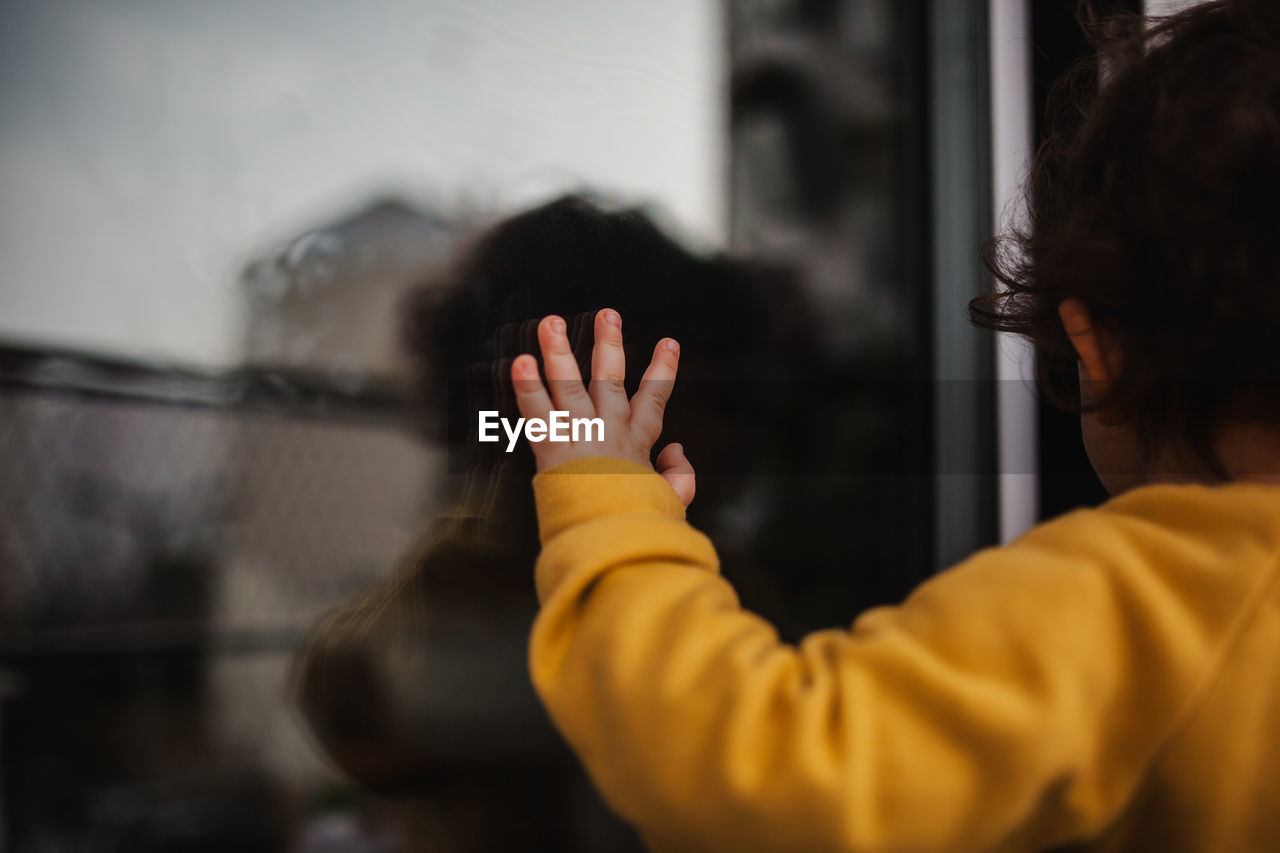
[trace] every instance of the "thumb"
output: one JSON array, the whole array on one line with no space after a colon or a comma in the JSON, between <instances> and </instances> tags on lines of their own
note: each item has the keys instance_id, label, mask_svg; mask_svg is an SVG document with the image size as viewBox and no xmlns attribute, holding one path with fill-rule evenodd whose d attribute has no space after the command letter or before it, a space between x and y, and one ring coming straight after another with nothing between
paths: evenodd
<instances>
[{"instance_id":1,"label":"thumb","mask_svg":"<svg viewBox=\"0 0 1280 853\"><path fill-rule=\"evenodd\" d=\"M685 455L681 444L673 443L666 446L657 457L655 467L657 472L669 483L686 508L692 501L696 491L695 470Z\"/></svg>"}]
</instances>

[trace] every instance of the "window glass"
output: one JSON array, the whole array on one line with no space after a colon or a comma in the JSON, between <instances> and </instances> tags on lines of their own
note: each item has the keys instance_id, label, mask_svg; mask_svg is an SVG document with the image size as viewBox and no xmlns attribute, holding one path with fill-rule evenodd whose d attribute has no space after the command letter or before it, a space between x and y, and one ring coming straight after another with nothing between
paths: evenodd
<instances>
[{"instance_id":1,"label":"window glass","mask_svg":"<svg viewBox=\"0 0 1280 853\"><path fill-rule=\"evenodd\" d=\"M690 520L711 535L745 605L773 620L788 641L899 599L936 567L939 306L932 260L941 223L987 215L976 197L938 215L930 76L936 65L927 4L886 0L445 1L17 0L0 16L0 506L0 820L8 850L635 850L639 842L603 805L539 707L526 675L525 642L536 609L531 576L537 545L527 449L476 443L476 411L504 406L501 360L529 348L529 320L560 312L589 349L582 320L606 305L622 310L633 384L659 336L682 341L682 371L662 439L683 442L700 474ZM978 101L956 107L982 126Z\"/></svg>"}]
</instances>

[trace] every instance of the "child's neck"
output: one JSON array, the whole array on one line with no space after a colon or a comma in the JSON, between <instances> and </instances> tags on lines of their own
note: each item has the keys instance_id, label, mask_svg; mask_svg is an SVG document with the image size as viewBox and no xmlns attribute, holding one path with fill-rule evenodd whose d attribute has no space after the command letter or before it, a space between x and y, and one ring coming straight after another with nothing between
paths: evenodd
<instances>
[{"instance_id":1,"label":"child's neck","mask_svg":"<svg viewBox=\"0 0 1280 853\"><path fill-rule=\"evenodd\" d=\"M1232 423L1219 428L1214 448L1227 482L1256 482L1280 485L1280 433L1273 429L1253 424ZM1173 483L1221 484L1225 479L1184 449L1179 452L1167 447L1152 464L1148 464L1142 482L1131 485Z\"/></svg>"},{"instance_id":2,"label":"child's neck","mask_svg":"<svg viewBox=\"0 0 1280 853\"><path fill-rule=\"evenodd\" d=\"M1280 484L1280 434L1275 429L1253 424L1231 424L1220 430L1216 450L1229 479L1235 481L1253 481Z\"/></svg>"}]
</instances>

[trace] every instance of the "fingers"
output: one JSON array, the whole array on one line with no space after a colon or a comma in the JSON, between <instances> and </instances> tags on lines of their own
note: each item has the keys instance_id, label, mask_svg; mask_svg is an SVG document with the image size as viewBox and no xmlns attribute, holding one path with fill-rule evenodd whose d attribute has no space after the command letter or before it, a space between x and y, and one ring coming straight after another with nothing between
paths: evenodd
<instances>
[{"instance_id":1,"label":"fingers","mask_svg":"<svg viewBox=\"0 0 1280 853\"><path fill-rule=\"evenodd\" d=\"M520 325L515 323L506 323L497 330L496 337L496 355L500 358L513 358L522 351L520 337Z\"/></svg>"},{"instance_id":2,"label":"fingers","mask_svg":"<svg viewBox=\"0 0 1280 853\"><path fill-rule=\"evenodd\" d=\"M594 416L594 406L583 385L577 361L570 346L565 322L560 316L552 315L543 319L539 324L537 330L550 397L556 409L569 412L571 416Z\"/></svg>"},{"instance_id":3,"label":"fingers","mask_svg":"<svg viewBox=\"0 0 1280 853\"><path fill-rule=\"evenodd\" d=\"M661 433L665 407L673 388L679 362L679 344L672 339L666 337L656 345L652 361L642 377L638 391L632 399L630 408L632 431L650 446L655 442Z\"/></svg>"},{"instance_id":4,"label":"fingers","mask_svg":"<svg viewBox=\"0 0 1280 853\"><path fill-rule=\"evenodd\" d=\"M657 457L655 467L658 473L669 483L680 499L685 507L689 506L696 493L696 476L692 465L685 455L682 445L672 442Z\"/></svg>"},{"instance_id":5,"label":"fingers","mask_svg":"<svg viewBox=\"0 0 1280 853\"><path fill-rule=\"evenodd\" d=\"M575 359L579 363L580 373L587 373L590 369L593 341L593 316L588 313L577 313L570 324L569 336Z\"/></svg>"},{"instance_id":6,"label":"fingers","mask_svg":"<svg viewBox=\"0 0 1280 853\"><path fill-rule=\"evenodd\" d=\"M513 355L520 353L529 353L534 354L536 360L538 353L538 336L537 331L539 320L535 319L529 319L520 324L517 335L518 350Z\"/></svg>"},{"instance_id":7,"label":"fingers","mask_svg":"<svg viewBox=\"0 0 1280 853\"><path fill-rule=\"evenodd\" d=\"M520 327L515 323L507 323L500 327L494 334L495 357L492 363L491 381L494 393L494 406L485 408L496 408L502 416L512 416L516 409L511 382L511 372L512 360L521 352L519 339Z\"/></svg>"},{"instance_id":8,"label":"fingers","mask_svg":"<svg viewBox=\"0 0 1280 853\"><path fill-rule=\"evenodd\" d=\"M502 417L510 417L517 409L515 401L513 384L511 380L513 358L505 357L494 361L491 373L491 381L494 391L494 407Z\"/></svg>"},{"instance_id":9,"label":"fingers","mask_svg":"<svg viewBox=\"0 0 1280 853\"><path fill-rule=\"evenodd\" d=\"M532 355L522 354L512 362L511 375L516 405L521 416L525 418L544 418L552 408L551 400L541 380L539 373L537 361Z\"/></svg>"},{"instance_id":10,"label":"fingers","mask_svg":"<svg viewBox=\"0 0 1280 853\"><path fill-rule=\"evenodd\" d=\"M612 309L603 309L595 314L594 329L595 346L592 353L590 394L598 414L609 419L626 419L630 411L624 383L626 372L620 314Z\"/></svg>"},{"instance_id":11,"label":"fingers","mask_svg":"<svg viewBox=\"0 0 1280 853\"><path fill-rule=\"evenodd\" d=\"M620 315L612 309L604 309L596 313L594 329L595 343L592 360L592 380L602 379L619 382L625 379L625 360Z\"/></svg>"}]
</instances>

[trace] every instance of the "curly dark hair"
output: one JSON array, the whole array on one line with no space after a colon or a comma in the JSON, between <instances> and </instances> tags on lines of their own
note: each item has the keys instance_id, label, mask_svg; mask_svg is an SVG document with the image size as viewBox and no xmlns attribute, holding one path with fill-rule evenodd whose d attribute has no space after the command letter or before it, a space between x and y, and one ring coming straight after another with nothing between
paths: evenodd
<instances>
[{"instance_id":1,"label":"curly dark hair","mask_svg":"<svg viewBox=\"0 0 1280 853\"><path fill-rule=\"evenodd\" d=\"M447 445L465 439L475 417L465 378L470 370L525 351L537 355L536 338L516 335L512 327L554 313L585 322L578 348L584 374L589 366L591 317L601 307L614 307L623 315L627 338L628 389L633 392L658 340L667 334L682 342L681 385L688 393L696 386L700 406L727 415L752 412L748 394L761 393L772 370L787 376L813 376L818 359L812 312L790 268L727 256L697 254L665 233L642 208L615 208L599 197L577 192L514 215L480 234L440 276L409 293L403 309L403 344L414 363L423 404L422 423L427 439ZM702 452L715 454L731 443L721 439ZM499 338L504 330L512 333L504 354ZM667 413L678 422L680 412Z\"/></svg>"},{"instance_id":2,"label":"curly dark hair","mask_svg":"<svg viewBox=\"0 0 1280 853\"><path fill-rule=\"evenodd\" d=\"M1273 393L1280 374L1280 4L1273 0L1218 0L1152 22L1127 16L1090 29L1097 52L1057 80L1049 98L1046 139L1036 154L1027 185L1027 225L988 243L982 257L998 283L996 291L971 301L969 315L979 326L1026 335L1036 345L1038 382L1049 401L1067 409L1113 409L1135 428L1149 454L1162 445L1191 451L1217 473L1224 473L1212 447L1217 428L1228 419L1280 425L1280 395ZM1108 397L1081 407L1076 378L1076 356L1057 313L1059 304L1077 296L1120 350L1120 375Z\"/></svg>"}]
</instances>

